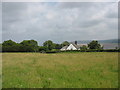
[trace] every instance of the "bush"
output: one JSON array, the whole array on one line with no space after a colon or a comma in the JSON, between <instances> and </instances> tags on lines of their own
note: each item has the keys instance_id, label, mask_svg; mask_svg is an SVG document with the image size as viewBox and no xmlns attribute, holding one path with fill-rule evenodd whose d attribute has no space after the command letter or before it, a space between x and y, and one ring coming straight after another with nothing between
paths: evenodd
<instances>
[{"instance_id":1,"label":"bush","mask_svg":"<svg viewBox=\"0 0 120 90\"><path fill-rule=\"evenodd\" d=\"M4 41L1 45L2 52L18 52L19 50L20 45L17 43L11 40L6 40L8 41Z\"/></svg>"},{"instance_id":2,"label":"bush","mask_svg":"<svg viewBox=\"0 0 120 90\"><path fill-rule=\"evenodd\" d=\"M106 49L108 50L104 50L104 52L119 52L119 50L115 49Z\"/></svg>"},{"instance_id":3,"label":"bush","mask_svg":"<svg viewBox=\"0 0 120 90\"><path fill-rule=\"evenodd\" d=\"M39 52L44 52L48 51L48 48L45 46L39 46Z\"/></svg>"},{"instance_id":4,"label":"bush","mask_svg":"<svg viewBox=\"0 0 120 90\"><path fill-rule=\"evenodd\" d=\"M59 51L62 52L69 52L73 53L76 52L80 52L80 50L68 50L64 51Z\"/></svg>"},{"instance_id":5,"label":"bush","mask_svg":"<svg viewBox=\"0 0 120 90\"><path fill-rule=\"evenodd\" d=\"M47 50L46 53L57 53L61 51L58 49L53 49L51 50Z\"/></svg>"},{"instance_id":6,"label":"bush","mask_svg":"<svg viewBox=\"0 0 120 90\"><path fill-rule=\"evenodd\" d=\"M120 50L114 49L105 49L107 50L99 49L89 49L85 52L118 52Z\"/></svg>"},{"instance_id":7,"label":"bush","mask_svg":"<svg viewBox=\"0 0 120 90\"><path fill-rule=\"evenodd\" d=\"M93 41L95 40L91 41L88 45L89 49L102 49L103 47L97 42L99 41Z\"/></svg>"},{"instance_id":8,"label":"bush","mask_svg":"<svg viewBox=\"0 0 120 90\"><path fill-rule=\"evenodd\" d=\"M58 53L55 51L46 51L46 53Z\"/></svg>"},{"instance_id":9,"label":"bush","mask_svg":"<svg viewBox=\"0 0 120 90\"><path fill-rule=\"evenodd\" d=\"M60 52L60 50L58 49L53 49L50 51Z\"/></svg>"}]
</instances>

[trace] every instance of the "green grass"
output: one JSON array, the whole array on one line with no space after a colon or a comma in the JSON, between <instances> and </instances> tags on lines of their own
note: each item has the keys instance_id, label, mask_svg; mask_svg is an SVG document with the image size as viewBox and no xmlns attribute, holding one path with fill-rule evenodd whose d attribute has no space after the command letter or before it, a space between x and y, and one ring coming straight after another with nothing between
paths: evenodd
<instances>
[{"instance_id":1,"label":"green grass","mask_svg":"<svg viewBox=\"0 0 120 90\"><path fill-rule=\"evenodd\" d=\"M81 53L61 53L51 54L31 53L3 53L2 57L3 57L2 66L4 67L2 68L3 76L2 74L3 80L3 84L2 82L3 88L117 88L118 86L118 53L116 52L83 52Z\"/></svg>"}]
</instances>

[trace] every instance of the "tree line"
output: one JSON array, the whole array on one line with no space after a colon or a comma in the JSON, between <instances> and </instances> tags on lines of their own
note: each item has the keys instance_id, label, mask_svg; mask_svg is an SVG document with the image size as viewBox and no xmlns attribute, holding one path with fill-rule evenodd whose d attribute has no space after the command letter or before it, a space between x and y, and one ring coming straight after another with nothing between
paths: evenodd
<instances>
[{"instance_id":1,"label":"tree line","mask_svg":"<svg viewBox=\"0 0 120 90\"><path fill-rule=\"evenodd\" d=\"M4 52L43 52L55 50L59 50L60 49L64 46L68 45L69 43L66 41L62 42L64 43L58 44L54 43L50 40L44 42L43 45L44 46L39 46L37 41L33 40L23 40L23 41L19 43L15 43L17 42L10 40L6 40L8 41L4 41L0 46L1 47L3 48L1 49L3 53Z\"/></svg>"},{"instance_id":2,"label":"tree line","mask_svg":"<svg viewBox=\"0 0 120 90\"><path fill-rule=\"evenodd\" d=\"M47 52L59 52L62 47L67 46L71 43L67 42L69 41L65 41L60 44L54 43L50 40L44 42L42 46L39 46L37 41L33 40L23 40L23 41L19 43L15 43L17 42L10 40L6 40L8 41L4 41L1 45L0 43L0 51L3 52L44 52L42 53ZM84 45L80 47L80 51L84 52L97 51L117 51L116 49L112 50L103 50L103 46L100 45L98 41L93 41L95 40L91 41L92 42L88 43L87 47L86 45ZM120 49L118 49L119 50L120 52Z\"/></svg>"}]
</instances>

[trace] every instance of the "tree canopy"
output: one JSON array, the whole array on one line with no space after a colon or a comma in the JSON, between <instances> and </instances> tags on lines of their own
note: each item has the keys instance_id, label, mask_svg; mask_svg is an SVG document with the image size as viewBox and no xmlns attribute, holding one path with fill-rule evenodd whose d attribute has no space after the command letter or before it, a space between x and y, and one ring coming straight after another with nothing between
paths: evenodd
<instances>
[{"instance_id":1,"label":"tree canopy","mask_svg":"<svg viewBox=\"0 0 120 90\"><path fill-rule=\"evenodd\" d=\"M69 42L68 41L64 41L62 44L62 46L68 46L69 44Z\"/></svg>"},{"instance_id":2,"label":"tree canopy","mask_svg":"<svg viewBox=\"0 0 120 90\"><path fill-rule=\"evenodd\" d=\"M18 43L15 42L11 40L6 40L8 41L5 41L1 44L0 49L1 47L1 51L6 52L36 52L47 51L51 51L52 49L56 50L54 49L58 49L62 48L61 44L58 44L54 43L50 40L44 42L43 45L44 46L38 46L38 45L37 41L33 40L23 40L22 42Z\"/></svg>"},{"instance_id":3,"label":"tree canopy","mask_svg":"<svg viewBox=\"0 0 120 90\"><path fill-rule=\"evenodd\" d=\"M54 43L50 40L46 41L43 43L43 47L44 46L48 48L48 50L52 50L54 47Z\"/></svg>"},{"instance_id":4,"label":"tree canopy","mask_svg":"<svg viewBox=\"0 0 120 90\"><path fill-rule=\"evenodd\" d=\"M2 44L2 51L6 51L9 52L13 51L14 52L19 51L19 44L11 40L6 40L8 41L4 41Z\"/></svg>"},{"instance_id":5,"label":"tree canopy","mask_svg":"<svg viewBox=\"0 0 120 90\"><path fill-rule=\"evenodd\" d=\"M99 41L93 41L95 40L91 41L88 45L89 49L102 49L101 45L97 42Z\"/></svg>"},{"instance_id":6,"label":"tree canopy","mask_svg":"<svg viewBox=\"0 0 120 90\"><path fill-rule=\"evenodd\" d=\"M38 45L37 41L33 40L25 40L20 43L17 43L11 40L7 40L8 41L4 41L2 44L2 51L5 52L20 52L18 51L23 52L34 52L38 51Z\"/></svg>"},{"instance_id":7,"label":"tree canopy","mask_svg":"<svg viewBox=\"0 0 120 90\"><path fill-rule=\"evenodd\" d=\"M37 52L39 50L37 41L33 40L23 40L20 44L20 51L29 52Z\"/></svg>"},{"instance_id":8,"label":"tree canopy","mask_svg":"<svg viewBox=\"0 0 120 90\"><path fill-rule=\"evenodd\" d=\"M89 48L85 45L81 46L83 47L80 47L81 52L82 51L85 51Z\"/></svg>"},{"instance_id":9,"label":"tree canopy","mask_svg":"<svg viewBox=\"0 0 120 90\"><path fill-rule=\"evenodd\" d=\"M55 51L59 51L59 49L60 49L64 46L69 45L69 42L65 41L61 44L54 43L50 40L44 42L43 45L44 46L38 46L38 45L37 41L33 40L23 40L22 42L18 43L15 42L11 40L6 40L8 41L4 41L1 45L0 43L0 50L2 50L2 52L44 52ZM91 41L88 45L88 47L83 45L84 46L80 47L81 52L82 51L85 51L89 49L100 49L100 50L104 48L97 42L99 41L93 41L95 40Z\"/></svg>"}]
</instances>

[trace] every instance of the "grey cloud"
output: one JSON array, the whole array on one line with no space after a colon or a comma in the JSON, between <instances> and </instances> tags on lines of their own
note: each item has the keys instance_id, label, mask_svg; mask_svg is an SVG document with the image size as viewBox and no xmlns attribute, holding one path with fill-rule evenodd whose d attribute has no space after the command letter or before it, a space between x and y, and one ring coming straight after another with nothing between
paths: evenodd
<instances>
[{"instance_id":1,"label":"grey cloud","mask_svg":"<svg viewBox=\"0 0 120 90\"><path fill-rule=\"evenodd\" d=\"M117 12L112 9L113 8L112 3L64 3L54 3L50 2L52 3L3 3L3 40L6 40L11 39L16 41L19 42L26 39L33 39L37 40L40 44L42 43L46 40L54 40L52 41L57 42L61 43L61 42L66 40L71 41L76 40L95 39L105 39L116 38L117 32L116 26L117 22L116 23L117 18L109 18L109 16L114 16ZM112 22L114 19L114 25ZM111 9L111 13L109 12Z\"/></svg>"},{"instance_id":2,"label":"grey cloud","mask_svg":"<svg viewBox=\"0 0 120 90\"><path fill-rule=\"evenodd\" d=\"M3 13L2 13L5 18L7 21L10 20L10 22L15 21L21 20L19 19L23 17L21 17L22 15L23 10L25 10L27 8L25 3L18 3L12 2L14 3L2 3L2 7L4 7L2 9ZM25 12L24 11L24 13L25 13Z\"/></svg>"},{"instance_id":3,"label":"grey cloud","mask_svg":"<svg viewBox=\"0 0 120 90\"><path fill-rule=\"evenodd\" d=\"M92 6L93 3L80 2L63 2L65 3L61 3L60 2L59 7L64 8L68 8L66 9L70 8L71 9L76 8L80 7L79 8L85 7L89 5L90 6Z\"/></svg>"},{"instance_id":4,"label":"grey cloud","mask_svg":"<svg viewBox=\"0 0 120 90\"><path fill-rule=\"evenodd\" d=\"M108 9L106 13L106 17L109 18L114 18L112 19L117 18L118 18L118 5L119 7L118 3L112 3Z\"/></svg>"},{"instance_id":5,"label":"grey cloud","mask_svg":"<svg viewBox=\"0 0 120 90\"><path fill-rule=\"evenodd\" d=\"M65 9L73 9L78 8L85 9L98 8L96 9L102 8L109 5L111 2L61 2L63 3L59 3L58 7Z\"/></svg>"},{"instance_id":6,"label":"grey cloud","mask_svg":"<svg viewBox=\"0 0 120 90\"><path fill-rule=\"evenodd\" d=\"M118 18L117 12L116 14L112 13L110 14L108 14L107 17L110 18Z\"/></svg>"}]
</instances>

